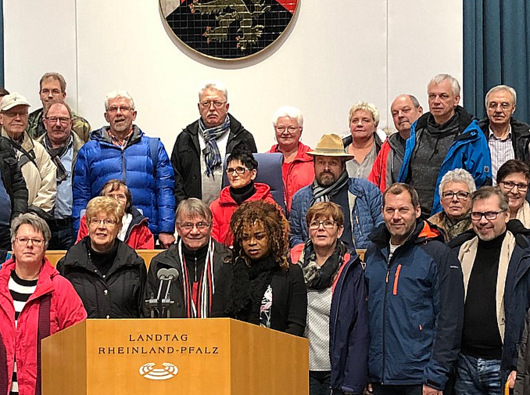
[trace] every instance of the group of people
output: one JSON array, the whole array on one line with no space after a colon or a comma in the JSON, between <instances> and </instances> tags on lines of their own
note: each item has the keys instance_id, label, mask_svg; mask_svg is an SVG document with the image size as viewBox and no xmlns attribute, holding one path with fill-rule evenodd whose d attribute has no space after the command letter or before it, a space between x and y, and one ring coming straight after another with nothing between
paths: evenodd
<instances>
[{"instance_id":1,"label":"group of people","mask_svg":"<svg viewBox=\"0 0 530 395\"><path fill-rule=\"evenodd\" d=\"M133 98L126 91L113 91L105 97L106 126L91 132L87 120L73 113L65 101L67 84L59 73L46 73L39 82L43 108L29 114L29 103L19 93L7 94L0 103L0 172L0 203L9 210L0 211L0 249L12 249L13 255L0 269L4 318L0 318L1 348L6 350L8 370L0 387L16 393L20 385L39 388L39 361L16 343L21 335L36 348L41 338L87 318L181 317L185 318L230 317L309 339L310 394L316 394L439 394L453 390L458 394L499 394L506 384L522 394L530 391L528 329L524 331L530 295L530 207L526 197L530 180L530 126L512 117L517 102L514 89L503 85L490 89L485 100L488 119L478 122L460 106L460 83L448 74L436 75L427 86L429 109L425 114L417 99L409 94L398 95L390 108L397 132L388 137L379 130L379 112L372 103L358 102L349 111L350 133L345 137L334 134L323 135L313 150L301 142L303 115L295 107L280 107L272 118L276 142L268 152L281 154L283 161L277 176L283 180L284 197L274 197L267 182L255 181L260 170L253 135L230 113L226 86L209 82L199 89L199 118L178 135L170 157L158 138L148 137L134 122L137 113ZM179 277L169 285L170 305L157 300L160 269L176 269ZM148 270L135 249L153 249L157 241L165 250L153 258ZM68 250L55 270L44 257L46 249ZM356 250L367 249L362 261Z\"/></svg>"}]
</instances>

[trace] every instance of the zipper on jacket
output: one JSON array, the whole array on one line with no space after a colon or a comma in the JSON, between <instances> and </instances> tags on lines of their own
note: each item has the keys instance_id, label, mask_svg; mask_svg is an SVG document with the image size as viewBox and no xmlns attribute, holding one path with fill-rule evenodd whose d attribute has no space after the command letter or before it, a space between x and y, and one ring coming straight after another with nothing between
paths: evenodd
<instances>
[{"instance_id":1,"label":"zipper on jacket","mask_svg":"<svg viewBox=\"0 0 530 395\"><path fill-rule=\"evenodd\" d=\"M121 158L122 166L123 182L126 183L126 167L125 160L124 149L121 149Z\"/></svg>"},{"instance_id":2,"label":"zipper on jacket","mask_svg":"<svg viewBox=\"0 0 530 395\"><path fill-rule=\"evenodd\" d=\"M401 264L400 263L397 267L395 275L394 283L393 288L393 295L397 295L398 290L398 286L399 276L401 268ZM388 279L388 272L387 274L387 281Z\"/></svg>"},{"instance_id":3,"label":"zipper on jacket","mask_svg":"<svg viewBox=\"0 0 530 395\"><path fill-rule=\"evenodd\" d=\"M385 371L386 361L386 348L385 335L386 331L385 330L387 318L386 317L388 291L388 289L390 270L390 259L388 259L383 256L387 262L387 270L385 282L385 289L383 306L382 335L382 364L381 381L381 385L385 384L384 383Z\"/></svg>"}]
</instances>

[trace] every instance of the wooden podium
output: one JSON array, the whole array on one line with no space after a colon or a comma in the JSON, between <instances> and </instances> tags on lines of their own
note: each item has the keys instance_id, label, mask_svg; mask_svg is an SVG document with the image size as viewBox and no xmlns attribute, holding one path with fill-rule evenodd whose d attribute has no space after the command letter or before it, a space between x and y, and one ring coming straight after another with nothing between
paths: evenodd
<instances>
[{"instance_id":1,"label":"wooden podium","mask_svg":"<svg viewBox=\"0 0 530 395\"><path fill-rule=\"evenodd\" d=\"M258 395L263 394L308 394L308 340L235 320L223 318L205 319L153 319L87 320L42 340L42 381L43 395L67 394L71 395L174 394Z\"/></svg>"}]
</instances>

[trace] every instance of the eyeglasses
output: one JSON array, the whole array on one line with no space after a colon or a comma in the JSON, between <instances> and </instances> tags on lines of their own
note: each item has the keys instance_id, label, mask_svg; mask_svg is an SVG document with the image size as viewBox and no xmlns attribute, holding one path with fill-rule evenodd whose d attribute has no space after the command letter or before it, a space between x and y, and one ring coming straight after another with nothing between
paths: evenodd
<instances>
[{"instance_id":1,"label":"eyeglasses","mask_svg":"<svg viewBox=\"0 0 530 395\"><path fill-rule=\"evenodd\" d=\"M506 102L496 103L498 102L490 102L488 105L488 109L493 110L497 109L498 106L500 106L503 111L506 110L508 110L512 106L510 103Z\"/></svg>"},{"instance_id":2,"label":"eyeglasses","mask_svg":"<svg viewBox=\"0 0 530 395\"><path fill-rule=\"evenodd\" d=\"M320 221L314 220L310 222L309 227L310 229L314 230L319 229L322 224L325 229L332 229L335 225L336 222L332 220L328 220Z\"/></svg>"},{"instance_id":3,"label":"eyeglasses","mask_svg":"<svg viewBox=\"0 0 530 395\"><path fill-rule=\"evenodd\" d=\"M46 117L46 118L50 123L55 124L58 120L60 123L61 124L66 125L70 120L72 118L66 117L55 117L51 116L53 117Z\"/></svg>"},{"instance_id":4,"label":"eyeglasses","mask_svg":"<svg viewBox=\"0 0 530 395\"><path fill-rule=\"evenodd\" d=\"M210 224L206 222L202 222L194 223L187 222L185 223L177 223L179 227L187 231L190 231L195 227L199 230L201 231L206 229L210 227Z\"/></svg>"},{"instance_id":5,"label":"eyeglasses","mask_svg":"<svg viewBox=\"0 0 530 395\"><path fill-rule=\"evenodd\" d=\"M226 173L229 175L231 175L235 172L237 175L241 175L245 173L248 169L244 167L238 166L239 167L231 168L231 167L226 169Z\"/></svg>"},{"instance_id":6,"label":"eyeglasses","mask_svg":"<svg viewBox=\"0 0 530 395\"><path fill-rule=\"evenodd\" d=\"M24 117L28 117L28 111L26 110L22 110L18 111L12 111L2 112L2 114L10 118L15 118L18 116L22 118Z\"/></svg>"},{"instance_id":7,"label":"eyeglasses","mask_svg":"<svg viewBox=\"0 0 530 395\"><path fill-rule=\"evenodd\" d=\"M286 131L286 130L290 133L292 133L296 131L296 130L300 128L301 127L289 126L276 126L275 128L278 132L282 133Z\"/></svg>"},{"instance_id":8,"label":"eyeglasses","mask_svg":"<svg viewBox=\"0 0 530 395\"><path fill-rule=\"evenodd\" d=\"M484 217L488 220L495 220L499 214L505 211L506 210L499 210L501 211L497 211L477 212L471 212L471 219L474 221L479 221Z\"/></svg>"},{"instance_id":9,"label":"eyeglasses","mask_svg":"<svg viewBox=\"0 0 530 395\"><path fill-rule=\"evenodd\" d=\"M516 186L518 189L518 190L523 192L527 190L528 190L528 184L521 183L517 183L510 181L501 181L500 184L507 190L511 190L515 188Z\"/></svg>"},{"instance_id":10,"label":"eyeglasses","mask_svg":"<svg viewBox=\"0 0 530 395\"><path fill-rule=\"evenodd\" d=\"M118 109L121 113L125 113L128 112L132 110L132 108L127 106L112 106L107 109L107 112L112 113L117 113Z\"/></svg>"},{"instance_id":11,"label":"eyeglasses","mask_svg":"<svg viewBox=\"0 0 530 395\"><path fill-rule=\"evenodd\" d=\"M469 198L470 194L469 192L460 191L456 192L451 191L447 191L442 193L442 199L449 200L454 200L452 199L456 196L458 200L466 200Z\"/></svg>"},{"instance_id":12,"label":"eyeglasses","mask_svg":"<svg viewBox=\"0 0 530 395\"><path fill-rule=\"evenodd\" d=\"M44 244L44 240L42 239L33 238L23 237L16 237L16 239L19 243L27 245L31 242L34 246L41 246Z\"/></svg>"},{"instance_id":13,"label":"eyeglasses","mask_svg":"<svg viewBox=\"0 0 530 395\"><path fill-rule=\"evenodd\" d=\"M213 101L204 101L206 102L201 102L199 103L201 107L206 108L210 108L212 104L216 108L221 108L227 102Z\"/></svg>"},{"instance_id":14,"label":"eyeglasses","mask_svg":"<svg viewBox=\"0 0 530 395\"><path fill-rule=\"evenodd\" d=\"M93 218L89 219L89 224L94 225L100 226L102 225L107 226L111 225L115 225L117 224L117 220L107 218L103 219L100 219Z\"/></svg>"}]
</instances>

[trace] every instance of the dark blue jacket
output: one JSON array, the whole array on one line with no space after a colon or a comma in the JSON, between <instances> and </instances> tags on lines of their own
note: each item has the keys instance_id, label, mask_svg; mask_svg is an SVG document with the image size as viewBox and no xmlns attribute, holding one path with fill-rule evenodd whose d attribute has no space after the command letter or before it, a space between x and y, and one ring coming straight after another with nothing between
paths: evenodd
<instances>
[{"instance_id":1,"label":"dark blue jacket","mask_svg":"<svg viewBox=\"0 0 530 395\"><path fill-rule=\"evenodd\" d=\"M508 224L508 229L515 237L516 243L509 263L506 278L504 294L505 325L504 334L504 339L501 363L501 371L505 379L512 370L517 370L518 350L524 328L526 312L530 306L530 241L528 237L530 234L530 230L526 229L519 220L510 220ZM466 240L469 240L476 236L472 229L451 241L449 245L459 251Z\"/></svg>"},{"instance_id":2,"label":"dark blue jacket","mask_svg":"<svg viewBox=\"0 0 530 395\"><path fill-rule=\"evenodd\" d=\"M373 243L367 250L365 258L367 264L366 275L369 290L368 303L370 328L369 377L371 381L391 385L415 385L424 384L442 391L459 350L463 320L464 291L461 266L454 252L442 243L443 238L437 229L423 220L417 220L415 229L405 243L396 249L390 261L388 260L390 235L384 223L369 236Z\"/></svg>"},{"instance_id":3,"label":"dark blue jacket","mask_svg":"<svg viewBox=\"0 0 530 395\"><path fill-rule=\"evenodd\" d=\"M471 117L462 107L458 106L455 111L460 116L460 130L463 130L456 138L450 147L444 159L437 175L432 175L437 177L436 185L434 191L434 197L432 210L430 216L442 211L439 193L439 187L442 177L449 171L458 168L462 168L468 171L474 179L477 188L484 185L491 185L491 159L487 141L477 121L472 119ZM422 116L412 125L410 137L407 141L403 163L398 178L398 182L410 183L411 176L409 173L412 159L416 143L416 131L427 127L427 120L431 113L427 113Z\"/></svg>"},{"instance_id":4,"label":"dark blue jacket","mask_svg":"<svg viewBox=\"0 0 530 395\"><path fill-rule=\"evenodd\" d=\"M79 229L80 213L92 198L99 195L104 184L111 179L119 179L124 181L130 190L133 199L132 204L142 212L149 220L149 228L155 236L160 233L174 233L175 214L174 183L174 175L172 167L162 142L157 142L157 152L156 164L151 156L152 148L149 141L153 139L146 136L138 127L134 126L133 134L124 150L117 146L113 145L107 132L108 127L104 127L91 133L91 140L84 145L79 151L75 168L73 184L73 216L75 220L74 228Z\"/></svg>"},{"instance_id":5,"label":"dark blue jacket","mask_svg":"<svg viewBox=\"0 0 530 395\"><path fill-rule=\"evenodd\" d=\"M368 319L367 289L365 279L364 270L358 255L354 253L343 267L334 289L330 313L330 350L331 372L331 386L333 390L362 393L367 381L368 348L369 344Z\"/></svg>"}]
</instances>

